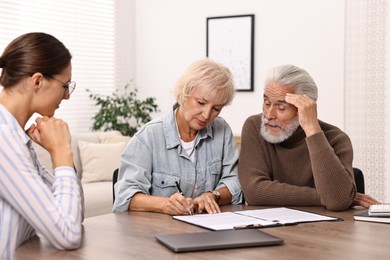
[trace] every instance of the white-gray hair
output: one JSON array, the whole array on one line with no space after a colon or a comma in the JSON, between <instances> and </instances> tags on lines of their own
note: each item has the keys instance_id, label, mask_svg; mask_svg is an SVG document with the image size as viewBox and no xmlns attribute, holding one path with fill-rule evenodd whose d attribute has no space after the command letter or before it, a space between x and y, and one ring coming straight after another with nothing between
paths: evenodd
<instances>
[{"instance_id":1,"label":"white-gray hair","mask_svg":"<svg viewBox=\"0 0 390 260\"><path fill-rule=\"evenodd\" d=\"M295 87L295 94L306 95L316 101L318 97L318 92L317 87L313 79L308 72L303 69L293 65L282 65L271 69L266 79L265 84L265 88L273 81L279 85L284 86L289 86Z\"/></svg>"}]
</instances>

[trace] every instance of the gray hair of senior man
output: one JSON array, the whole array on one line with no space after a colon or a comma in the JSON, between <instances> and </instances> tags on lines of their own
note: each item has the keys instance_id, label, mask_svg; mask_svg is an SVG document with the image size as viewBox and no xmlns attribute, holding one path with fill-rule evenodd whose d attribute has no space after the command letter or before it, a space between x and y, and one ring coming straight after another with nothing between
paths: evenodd
<instances>
[{"instance_id":1,"label":"gray hair of senior man","mask_svg":"<svg viewBox=\"0 0 390 260\"><path fill-rule=\"evenodd\" d=\"M182 104L185 98L189 96L196 90L200 91L203 97L210 101L217 102L226 105L232 102L235 92L234 82L232 74L228 68L210 59L202 59L197 61L196 61L189 66L179 80L176 85L174 93L176 100L179 104Z\"/></svg>"},{"instance_id":2,"label":"gray hair of senior man","mask_svg":"<svg viewBox=\"0 0 390 260\"><path fill-rule=\"evenodd\" d=\"M308 72L303 69L293 65L282 65L271 69L266 79L265 84L265 89L272 81L282 86L291 86L295 87L295 94L306 95L315 101L317 100L318 96L318 90L316 85L313 79Z\"/></svg>"}]
</instances>

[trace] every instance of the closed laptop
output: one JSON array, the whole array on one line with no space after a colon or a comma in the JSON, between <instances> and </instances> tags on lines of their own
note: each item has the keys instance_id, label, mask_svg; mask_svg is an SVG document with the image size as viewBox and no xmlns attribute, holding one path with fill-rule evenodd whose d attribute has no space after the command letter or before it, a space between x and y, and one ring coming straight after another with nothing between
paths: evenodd
<instances>
[{"instance_id":1,"label":"closed laptop","mask_svg":"<svg viewBox=\"0 0 390 260\"><path fill-rule=\"evenodd\" d=\"M244 229L242 230L235 230L213 231L194 233L163 234L155 236L157 240L174 252L182 252L197 251L221 249L249 247L266 246L283 244L283 239L271 235L257 229Z\"/></svg>"}]
</instances>

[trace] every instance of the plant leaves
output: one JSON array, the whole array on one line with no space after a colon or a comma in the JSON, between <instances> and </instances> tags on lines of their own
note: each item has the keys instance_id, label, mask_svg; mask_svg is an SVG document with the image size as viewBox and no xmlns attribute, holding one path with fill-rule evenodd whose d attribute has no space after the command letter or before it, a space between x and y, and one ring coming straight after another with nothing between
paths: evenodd
<instances>
[{"instance_id":1,"label":"plant leaves","mask_svg":"<svg viewBox=\"0 0 390 260\"><path fill-rule=\"evenodd\" d=\"M85 90L90 93L89 97L99 108L98 112L92 117L93 121L92 130L97 131L104 131L117 130L126 136L132 136L137 132L139 128L152 119L151 113L160 111L154 97L147 97L144 101L137 98L138 88L129 89L130 84L127 84L121 94L117 88L109 97L94 93L90 89Z\"/></svg>"}]
</instances>

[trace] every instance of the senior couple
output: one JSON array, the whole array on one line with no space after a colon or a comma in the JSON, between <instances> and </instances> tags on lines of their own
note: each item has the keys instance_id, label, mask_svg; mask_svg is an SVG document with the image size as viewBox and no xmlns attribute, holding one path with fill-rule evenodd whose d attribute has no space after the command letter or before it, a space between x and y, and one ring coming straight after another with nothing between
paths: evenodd
<instances>
[{"instance_id":1,"label":"senior couple","mask_svg":"<svg viewBox=\"0 0 390 260\"><path fill-rule=\"evenodd\" d=\"M357 193L355 184L352 165L353 161L353 149L349 138L341 129L317 119L317 87L313 79L304 69L291 65L284 65L272 69L265 82L264 89L262 113L248 117L242 128L240 153L238 150L230 126L219 115L224 106L230 104L235 92L232 74L226 67L211 60L205 59L192 63L178 81L175 88L176 103L169 112L143 126L132 138L122 155L118 178L115 188L114 212L133 211L149 211L175 215L181 215L206 212L211 213L220 213L220 206L245 202L251 205L290 206L323 206L329 210L336 211L345 210L354 205L366 207L379 202L368 195Z\"/></svg>"}]
</instances>

